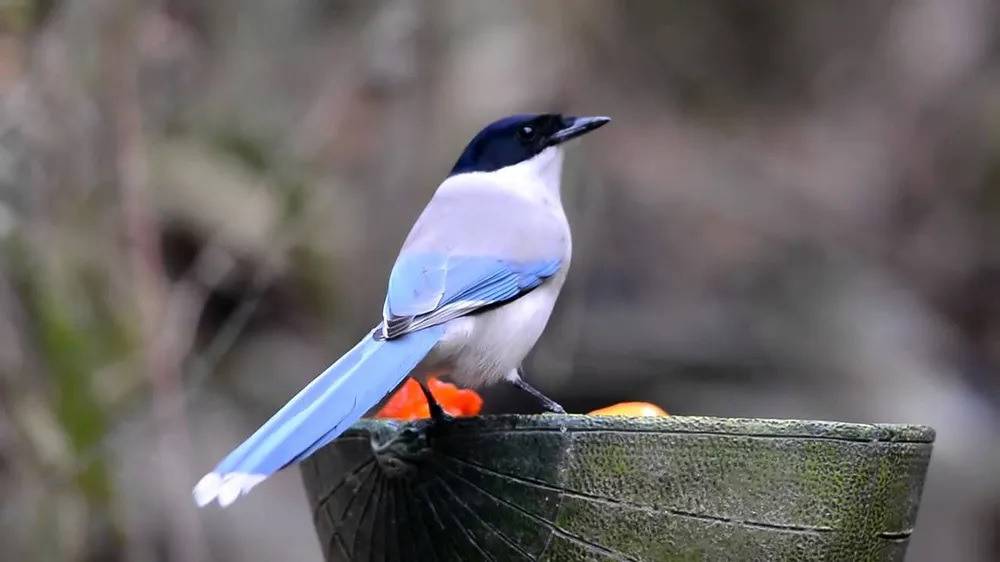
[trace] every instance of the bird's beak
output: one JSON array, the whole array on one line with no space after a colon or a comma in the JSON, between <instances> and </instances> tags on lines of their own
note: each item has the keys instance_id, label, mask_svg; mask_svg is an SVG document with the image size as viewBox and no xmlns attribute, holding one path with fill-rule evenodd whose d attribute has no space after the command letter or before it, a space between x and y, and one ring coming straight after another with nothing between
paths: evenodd
<instances>
[{"instance_id":1,"label":"bird's beak","mask_svg":"<svg viewBox=\"0 0 1000 562\"><path fill-rule=\"evenodd\" d=\"M577 117L567 116L563 118L564 127L549 137L549 146L554 146L565 142L594 130L606 124L611 120L609 117L601 116Z\"/></svg>"}]
</instances>

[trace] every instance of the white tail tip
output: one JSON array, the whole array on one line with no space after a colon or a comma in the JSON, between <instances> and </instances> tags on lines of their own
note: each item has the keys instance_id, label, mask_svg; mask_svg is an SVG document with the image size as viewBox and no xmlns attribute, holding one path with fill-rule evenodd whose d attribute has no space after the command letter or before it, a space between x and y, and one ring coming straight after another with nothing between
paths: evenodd
<instances>
[{"instance_id":1,"label":"white tail tip","mask_svg":"<svg viewBox=\"0 0 1000 562\"><path fill-rule=\"evenodd\" d=\"M216 500L222 508L231 504L242 495L246 494L255 486L268 477L262 474L230 473L223 475L213 472L206 475L197 483L192 492L195 501L199 507L203 507Z\"/></svg>"}]
</instances>

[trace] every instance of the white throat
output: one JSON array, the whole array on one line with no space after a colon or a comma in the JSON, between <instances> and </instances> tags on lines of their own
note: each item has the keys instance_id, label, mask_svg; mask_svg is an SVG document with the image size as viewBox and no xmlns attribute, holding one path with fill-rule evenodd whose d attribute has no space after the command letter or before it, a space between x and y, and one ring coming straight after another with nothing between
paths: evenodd
<instances>
[{"instance_id":1,"label":"white throat","mask_svg":"<svg viewBox=\"0 0 1000 562\"><path fill-rule=\"evenodd\" d=\"M547 198L560 200L561 177L563 158L563 150L556 145L545 149L530 159L492 172L495 177L515 191L530 190L527 196L534 196L543 195Z\"/></svg>"},{"instance_id":2,"label":"white throat","mask_svg":"<svg viewBox=\"0 0 1000 562\"><path fill-rule=\"evenodd\" d=\"M563 152L559 146L547 148L530 159L490 172L470 172L451 177L441 186L457 183L463 183L460 178L466 177L470 179L475 176L490 178L489 184L519 197L553 206L561 206L560 190Z\"/></svg>"}]
</instances>

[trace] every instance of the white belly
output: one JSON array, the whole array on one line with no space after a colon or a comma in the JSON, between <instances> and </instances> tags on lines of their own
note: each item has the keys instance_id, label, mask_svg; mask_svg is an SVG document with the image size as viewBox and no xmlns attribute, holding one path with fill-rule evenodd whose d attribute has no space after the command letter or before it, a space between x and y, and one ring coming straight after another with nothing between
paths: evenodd
<instances>
[{"instance_id":1,"label":"white belly","mask_svg":"<svg viewBox=\"0 0 1000 562\"><path fill-rule=\"evenodd\" d=\"M475 387L492 384L499 381L512 370L518 368L525 357L533 347L544 330L564 281L566 273L565 269L536 289L516 300L488 311L448 322L446 334L414 374L424 376L444 371L460 386Z\"/></svg>"}]
</instances>

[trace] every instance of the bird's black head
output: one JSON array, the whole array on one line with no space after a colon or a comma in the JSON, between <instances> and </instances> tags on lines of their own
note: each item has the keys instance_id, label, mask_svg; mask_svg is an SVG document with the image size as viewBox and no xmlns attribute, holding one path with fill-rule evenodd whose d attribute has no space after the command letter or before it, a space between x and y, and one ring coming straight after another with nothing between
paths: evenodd
<instances>
[{"instance_id":1,"label":"bird's black head","mask_svg":"<svg viewBox=\"0 0 1000 562\"><path fill-rule=\"evenodd\" d=\"M451 175L469 172L489 172L528 160L550 146L554 146L591 131L610 121L608 117L575 117L556 114L524 114L507 117L490 124L477 134L469 143L451 171Z\"/></svg>"}]
</instances>

